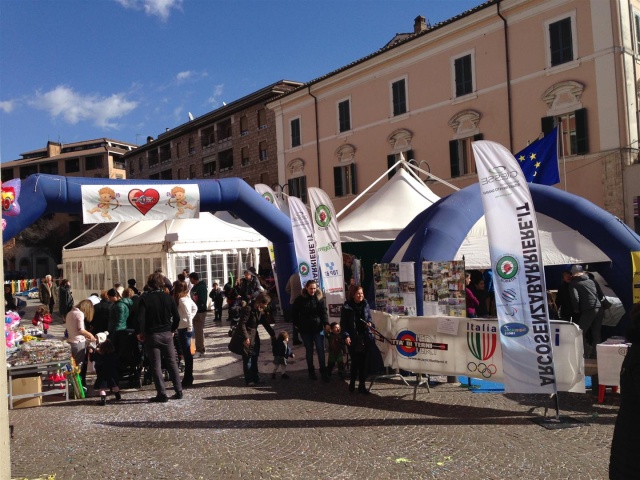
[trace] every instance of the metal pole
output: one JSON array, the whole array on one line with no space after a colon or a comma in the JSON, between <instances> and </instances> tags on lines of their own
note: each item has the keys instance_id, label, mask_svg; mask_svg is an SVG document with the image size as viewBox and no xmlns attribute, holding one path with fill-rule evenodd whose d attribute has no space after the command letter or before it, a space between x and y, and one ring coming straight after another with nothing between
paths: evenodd
<instances>
[{"instance_id":1,"label":"metal pole","mask_svg":"<svg viewBox=\"0 0 640 480\"><path fill-rule=\"evenodd\" d=\"M0 464L0 478L5 479L11 478L10 443L10 434L8 400L7 373L6 360L0 361L2 365L0 375L0 458L4 459ZM0 344L0 359L6 359L6 345L3 340ZM3 261L0 264L0 274L4 280L4 270ZM3 260L4 251L0 255L0 260ZM0 238L2 238L2 234L0 231Z\"/></svg>"}]
</instances>

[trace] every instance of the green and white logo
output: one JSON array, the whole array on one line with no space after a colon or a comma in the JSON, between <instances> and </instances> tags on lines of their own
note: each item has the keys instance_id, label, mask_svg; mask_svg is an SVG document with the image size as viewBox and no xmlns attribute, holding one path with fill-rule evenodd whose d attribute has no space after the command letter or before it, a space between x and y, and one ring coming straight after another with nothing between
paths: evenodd
<instances>
[{"instance_id":1,"label":"green and white logo","mask_svg":"<svg viewBox=\"0 0 640 480\"><path fill-rule=\"evenodd\" d=\"M274 199L273 195L269 192L264 192L262 195L269 203L274 204Z\"/></svg>"},{"instance_id":2,"label":"green and white logo","mask_svg":"<svg viewBox=\"0 0 640 480\"><path fill-rule=\"evenodd\" d=\"M314 217L317 224L321 227L326 227L330 224L331 220L331 212L329 208L325 205L321 204L316 208Z\"/></svg>"},{"instance_id":3,"label":"green and white logo","mask_svg":"<svg viewBox=\"0 0 640 480\"><path fill-rule=\"evenodd\" d=\"M310 270L310 268L308 264L304 262L303 262L299 264L299 274L303 277L308 275Z\"/></svg>"},{"instance_id":4,"label":"green and white logo","mask_svg":"<svg viewBox=\"0 0 640 480\"><path fill-rule=\"evenodd\" d=\"M505 255L498 260L496 264L496 272L498 276L504 280L510 280L514 278L517 274L519 269L517 261L513 256L509 255Z\"/></svg>"}]
</instances>

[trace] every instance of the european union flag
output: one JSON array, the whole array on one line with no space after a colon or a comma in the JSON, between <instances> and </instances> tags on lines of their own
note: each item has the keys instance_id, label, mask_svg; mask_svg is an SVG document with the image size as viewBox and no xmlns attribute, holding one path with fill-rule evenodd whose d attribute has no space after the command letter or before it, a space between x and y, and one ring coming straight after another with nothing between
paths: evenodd
<instances>
[{"instance_id":1,"label":"european union flag","mask_svg":"<svg viewBox=\"0 0 640 480\"><path fill-rule=\"evenodd\" d=\"M514 155L524 174L527 182L532 183L549 185L553 185L560 182L557 147L558 127L556 127L541 139L536 140L518 153Z\"/></svg>"}]
</instances>

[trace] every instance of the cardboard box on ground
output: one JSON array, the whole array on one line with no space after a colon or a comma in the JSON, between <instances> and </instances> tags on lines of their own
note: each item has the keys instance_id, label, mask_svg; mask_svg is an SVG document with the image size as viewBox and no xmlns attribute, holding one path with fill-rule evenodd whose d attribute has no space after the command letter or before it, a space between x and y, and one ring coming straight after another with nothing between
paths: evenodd
<instances>
[{"instance_id":1,"label":"cardboard box on ground","mask_svg":"<svg viewBox=\"0 0 640 480\"><path fill-rule=\"evenodd\" d=\"M39 376L29 376L31 377L12 378L12 396L17 396L31 394L38 394L42 392L42 378ZM18 399L13 401L13 408L15 409L42 406L42 396L36 396L32 398Z\"/></svg>"}]
</instances>

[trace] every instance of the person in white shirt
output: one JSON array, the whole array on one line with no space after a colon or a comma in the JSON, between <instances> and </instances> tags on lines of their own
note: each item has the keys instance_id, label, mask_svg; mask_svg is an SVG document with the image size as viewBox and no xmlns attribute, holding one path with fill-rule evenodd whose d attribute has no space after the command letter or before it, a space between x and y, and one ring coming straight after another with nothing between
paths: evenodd
<instances>
[{"instance_id":1,"label":"person in white shirt","mask_svg":"<svg viewBox=\"0 0 640 480\"><path fill-rule=\"evenodd\" d=\"M196 303L189 297L189 290L186 282L178 280L173 285L173 290L174 298L178 306L180 320L177 332L179 342L185 365L185 369L182 384L183 388L190 388L193 384L193 356L191 352L191 341L194 334L193 321L198 309Z\"/></svg>"}]
</instances>

